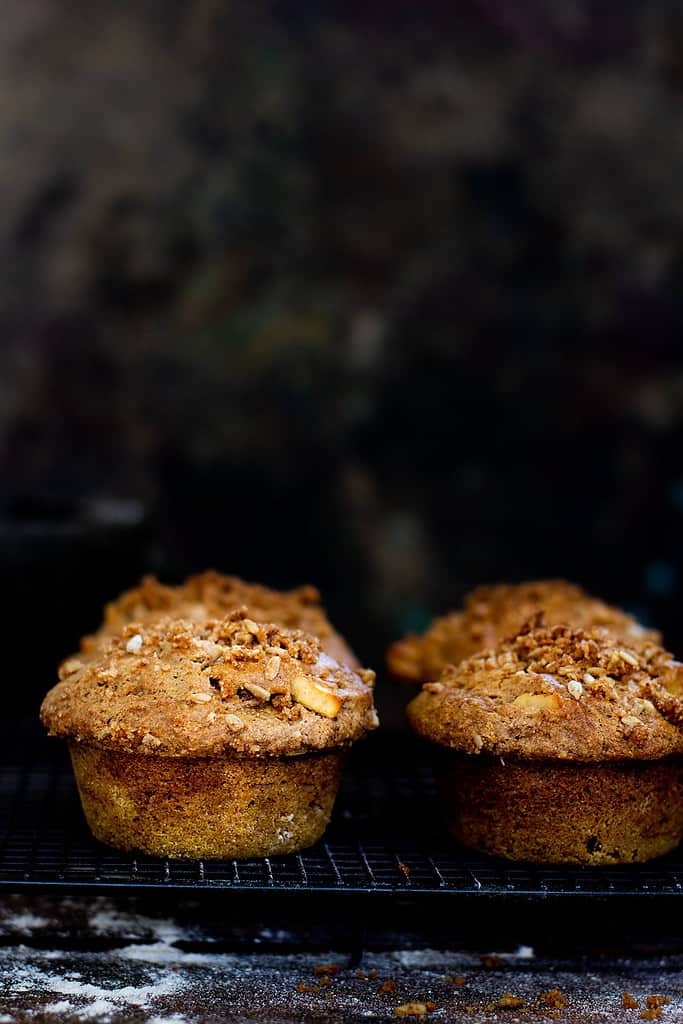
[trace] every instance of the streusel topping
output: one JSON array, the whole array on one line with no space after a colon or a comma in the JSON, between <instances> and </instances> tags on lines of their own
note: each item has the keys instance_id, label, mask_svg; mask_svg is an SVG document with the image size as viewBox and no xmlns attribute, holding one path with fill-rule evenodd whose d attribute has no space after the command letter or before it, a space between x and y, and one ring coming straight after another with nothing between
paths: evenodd
<instances>
[{"instance_id":1,"label":"streusel topping","mask_svg":"<svg viewBox=\"0 0 683 1024\"><path fill-rule=\"evenodd\" d=\"M354 671L327 654L316 636L270 623L257 622L244 607L219 620L199 622L168 617L147 623L130 623L105 642L94 659L68 658L60 668L60 681L46 697L40 714L52 734L127 751L147 750L165 756L205 755L227 749L250 754L297 754L350 742L377 724L372 697L374 674L369 670Z\"/></svg>"},{"instance_id":2,"label":"streusel topping","mask_svg":"<svg viewBox=\"0 0 683 1024\"><path fill-rule=\"evenodd\" d=\"M552 580L478 587L465 597L464 611L456 611L435 620L423 636L410 635L391 646L386 657L389 667L397 677L419 681L435 679L448 664L456 664L516 633L536 612L542 612L546 623L584 628L603 627L614 636L636 646L661 643L661 636L657 631L644 629L632 616L590 595L578 586L561 580Z\"/></svg>"},{"instance_id":3,"label":"streusel topping","mask_svg":"<svg viewBox=\"0 0 683 1024\"><path fill-rule=\"evenodd\" d=\"M359 663L342 637L332 627L321 604L320 594L314 586L305 585L288 592L282 592L213 571L190 576L184 583L174 586L163 584L153 576L144 576L138 586L126 591L106 606L102 625L95 635L82 640L82 653L88 654L99 647L110 636L119 632L130 622L151 623L168 615L200 622L221 617L243 606L249 607L251 615L256 621L277 623L288 628L301 629L318 637L327 651L340 662L356 667Z\"/></svg>"},{"instance_id":4,"label":"streusel topping","mask_svg":"<svg viewBox=\"0 0 683 1024\"><path fill-rule=\"evenodd\" d=\"M583 629L540 624L537 617L522 628L518 635L457 665L446 668L437 681L425 683L421 692L408 707L409 720L418 732L434 741L467 753L484 753L510 757L591 761L639 758L652 759L683 752L683 666L657 644L641 642L638 646L620 642L605 628Z\"/></svg>"}]
</instances>

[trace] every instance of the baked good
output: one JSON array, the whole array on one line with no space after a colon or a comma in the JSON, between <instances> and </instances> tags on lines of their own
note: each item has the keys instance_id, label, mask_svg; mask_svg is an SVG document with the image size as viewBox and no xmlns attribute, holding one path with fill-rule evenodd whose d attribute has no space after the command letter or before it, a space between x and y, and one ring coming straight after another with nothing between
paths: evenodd
<instances>
[{"instance_id":1,"label":"baked good","mask_svg":"<svg viewBox=\"0 0 683 1024\"><path fill-rule=\"evenodd\" d=\"M95 838L119 848L175 858L246 857L288 853L314 843L324 832L333 806L346 748L378 724L373 702L374 673L341 665L322 649L319 639L307 633L253 620L243 608L211 623L167 618L150 623L130 623L103 644L97 657L87 661L76 655L60 666L60 681L44 698L40 715L50 734L67 739L85 815Z\"/></svg>"},{"instance_id":2,"label":"baked good","mask_svg":"<svg viewBox=\"0 0 683 1024\"><path fill-rule=\"evenodd\" d=\"M463 611L454 611L436 619L422 636L410 634L392 645L387 652L388 667L396 678L418 682L436 679L448 664L456 664L480 651L494 646L501 640L513 635L537 613L542 613L544 622L549 625L568 625L585 628L604 627L616 637L631 645L661 643L661 636L656 630L646 630L632 616L590 595L577 585L561 580L548 580L478 587L465 597Z\"/></svg>"},{"instance_id":3,"label":"baked good","mask_svg":"<svg viewBox=\"0 0 683 1024\"><path fill-rule=\"evenodd\" d=\"M605 864L641 861L663 854L678 844L683 834L683 666L656 644L626 645L605 630L529 624L513 638L445 670L437 681L426 683L406 709L411 726L421 736L450 752L440 767L449 830L460 844L513 860Z\"/></svg>"},{"instance_id":4,"label":"baked good","mask_svg":"<svg viewBox=\"0 0 683 1024\"><path fill-rule=\"evenodd\" d=\"M188 577L181 585L164 585L151 575L145 576L136 587L130 589L105 606L103 622L95 634L82 640L82 652L88 654L132 622L151 623L166 616L202 621L208 618L222 618L230 612L243 606L248 607L250 616L255 620L303 630L320 638L324 650L342 664L360 668L360 663L342 636L332 627L322 606L319 590L309 584L288 591L279 591L211 570Z\"/></svg>"}]
</instances>

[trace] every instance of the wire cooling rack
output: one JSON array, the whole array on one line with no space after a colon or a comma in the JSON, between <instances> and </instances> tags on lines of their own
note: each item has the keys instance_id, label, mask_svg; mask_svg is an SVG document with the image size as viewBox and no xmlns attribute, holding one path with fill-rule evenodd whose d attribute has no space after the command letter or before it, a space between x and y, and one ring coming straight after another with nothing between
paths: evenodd
<instances>
[{"instance_id":1,"label":"wire cooling rack","mask_svg":"<svg viewBox=\"0 0 683 1024\"><path fill-rule=\"evenodd\" d=\"M177 862L117 852L94 841L85 825L64 744L27 730L5 726L0 738L0 888L17 891L32 887L100 892L235 890L247 892L377 895L412 898L453 896L527 902L580 895L608 899L618 896L663 898L683 895L683 856L680 851L646 865L596 869L516 865L467 852L453 845L442 827L427 751L404 735L379 734L354 748L330 826L323 841L301 854L251 860Z\"/></svg>"}]
</instances>

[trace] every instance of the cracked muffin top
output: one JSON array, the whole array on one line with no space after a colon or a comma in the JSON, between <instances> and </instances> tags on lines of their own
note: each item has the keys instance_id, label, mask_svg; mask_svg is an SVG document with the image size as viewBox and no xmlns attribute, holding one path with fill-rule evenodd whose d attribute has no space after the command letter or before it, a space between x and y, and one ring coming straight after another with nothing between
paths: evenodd
<instances>
[{"instance_id":1,"label":"cracked muffin top","mask_svg":"<svg viewBox=\"0 0 683 1024\"><path fill-rule=\"evenodd\" d=\"M501 640L515 635L534 614L541 612L547 625L565 625L583 628L603 627L615 637L636 646L661 643L661 636L657 631L644 629L632 616L588 594L579 586L560 580L479 586L466 596L463 609L437 618L422 636L409 635L392 645L387 652L387 663L392 674L398 678L420 682L436 679L447 665L456 664L480 651L493 647Z\"/></svg>"},{"instance_id":2,"label":"cracked muffin top","mask_svg":"<svg viewBox=\"0 0 683 1024\"><path fill-rule=\"evenodd\" d=\"M540 625L531 621L513 638L445 670L438 681L425 683L420 694L411 701L406 711L411 725L422 737L464 753L526 759L596 762L633 759L652 760L683 753L683 666L657 644L626 645L601 628L588 629Z\"/></svg>"},{"instance_id":3,"label":"cracked muffin top","mask_svg":"<svg viewBox=\"0 0 683 1024\"><path fill-rule=\"evenodd\" d=\"M373 704L374 672L340 664L324 650L318 637L270 623L258 623L245 608L216 621L200 622L167 618L147 623L128 623L120 634L109 637L90 661L77 656L67 659L60 668L60 681L44 698L40 717L51 734L120 751L168 756L207 756L229 751L252 756L292 755L344 745L357 739L378 724Z\"/></svg>"},{"instance_id":4,"label":"cracked muffin top","mask_svg":"<svg viewBox=\"0 0 683 1024\"><path fill-rule=\"evenodd\" d=\"M145 576L137 586L123 593L115 600L106 605L102 624L94 635L82 639L81 651L88 656L131 622L150 623L167 616L200 621L212 618L221 618L230 612L243 606L248 606L251 617L257 621L275 623L290 629L301 629L318 637L324 650L341 663L359 667L359 662L341 635L332 627L322 606L319 592L314 586L305 585L288 592L279 591L213 571L208 571L188 577L184 583L177 585L162 584L153 576Z\"/></svg>"}]
</instances>

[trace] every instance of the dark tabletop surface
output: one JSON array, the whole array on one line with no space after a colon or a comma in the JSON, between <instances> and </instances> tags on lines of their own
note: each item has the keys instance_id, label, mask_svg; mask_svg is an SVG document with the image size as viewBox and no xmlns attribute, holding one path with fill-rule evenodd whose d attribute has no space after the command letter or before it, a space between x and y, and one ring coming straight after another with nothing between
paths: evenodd
<instances>
[{"instance_id":1,"label":"dark tabletop surface","mask_svg":"<svg viewBox=\"0 0 683 1024\"><path fill-rule=\"evenodd\" d=\"M426 921L406 908L404 926L395 915L386 928L379 919L359 964L353 962L340 917L306 921L298 910L287 917L269 917L267 908L233 909L231 901L206 903L174 901L169 894L159 901L21 895L5 895L0 902L0 1022L68 1021L134 1021L149 1024L209 1024L215 1021L329 1022L400 1019L400 1008L414 1011L407 1019L531 1022L555 1019L567 1022L615 1022L654 1019L683 1022L683 950L677 937L608 934L598 912L565 931L565 922L550 912L543 928L530 936L524 913L516 920L517 939L490 920L483 925L456 913L449 922ZM623 1008L623 993L628 992L639 1006ZM669 1000L659 1008L657 995Z\"/></svg>"}]
</instances>

